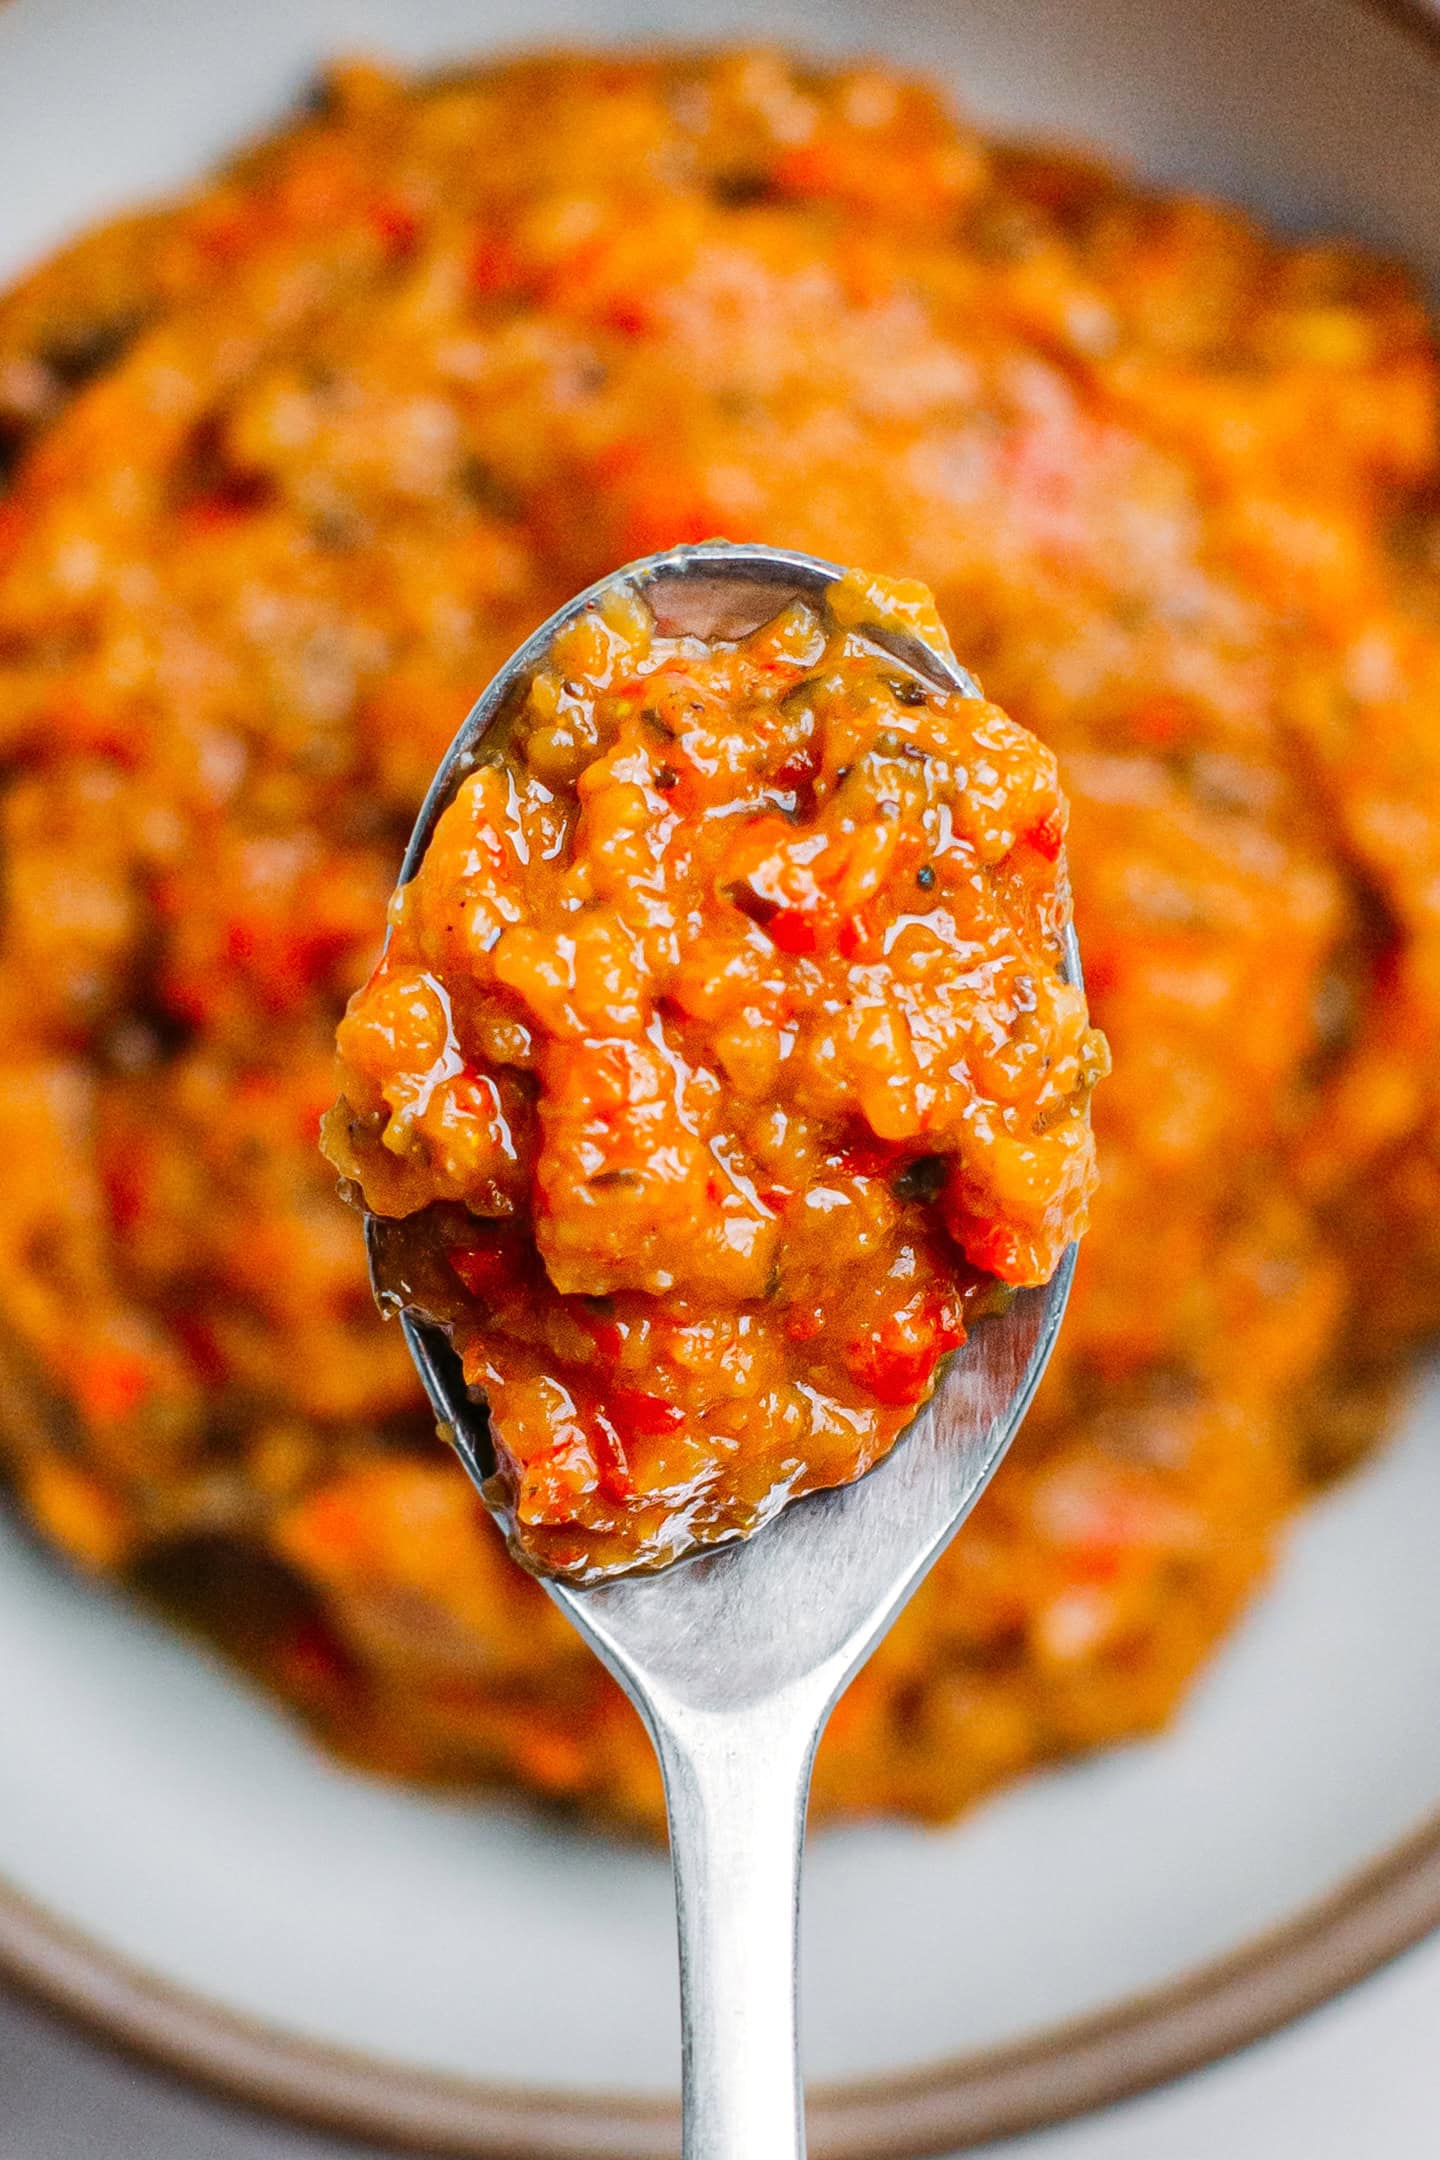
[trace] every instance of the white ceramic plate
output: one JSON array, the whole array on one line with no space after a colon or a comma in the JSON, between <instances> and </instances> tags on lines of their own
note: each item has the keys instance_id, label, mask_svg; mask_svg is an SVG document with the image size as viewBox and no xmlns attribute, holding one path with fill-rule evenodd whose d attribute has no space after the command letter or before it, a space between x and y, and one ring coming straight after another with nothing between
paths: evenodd
<instances>
[{"instance_id":1,"label":"white ceramic plate","mask_svg":"<svg viewBox=\"0 0 1440 2160\"><path fill-rule=\"evenodd\" d=\"M221 1668L121 1602L74 1584L0 1524L0 1878L75 1935L36 1952L49 1922L0 1926L0 1946L68 1997L159 2045L105 1959L112 1952L181 1993L263 2023L275 2048L317 2041L377 2062L554 2095L670 2094L677 2047L669 1883L661 1856L538 1825L520 1810L444 1803L360 1779L323 1762L281 1716ZM807 1885L805 2019L809 2067L816 2080L894 2078L965 2052L1006 2046L1180 1977L1324 1897L1440 1807L1440 1636L1440 1389L1433 1388L1390 1453L1304 1519L1277 1587L1217 1662L1175 1731L1162 1741L1029 1783L944 1834L897 1826L824 1834L812 1846ZM884 10L746 0L612 0L601 10L550 0L255 0L15 0L0 16L0 275L109 207L183 179L282 108L325 53L358 47L428 58L555 36L759 31L805 44L871 46L946 75L987 119L1088 137L1159 177L1210 184L1291 222L1339 224L1440 266L1440 60L1356 0L1314 0L1252 12L1239 0L1174 11L1162 1L895 1ZM864 2136L833 2134L832 2151L886 2149L881 2117ZM74 1976L111 1971L110 1994Z\"/></svg>"}]
</instances>

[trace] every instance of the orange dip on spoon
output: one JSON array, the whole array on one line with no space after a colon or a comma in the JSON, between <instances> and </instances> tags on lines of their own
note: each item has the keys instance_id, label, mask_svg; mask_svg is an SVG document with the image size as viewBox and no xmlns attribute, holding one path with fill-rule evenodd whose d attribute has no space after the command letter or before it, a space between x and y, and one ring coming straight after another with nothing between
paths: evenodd
<instances>
[{"instance_id":1,"label":"orange dip on spoon","mask_svg":"<svg viewBox=\"0 0 1440 2160\"><path fill-rule=\"evenodd\" d=\"M1051 753L990 703L924 682L864 634L878 618L949 650L928 592L850 574L820 603L794 602L753 634L727 643L660 635L641 591L622 582L568 627L441 817L417 875L395 897L386 954L340 1026L341 1099L326 1121L326 1152L386 1231L380 1270L396 1297L447 1326L471 1388L488 1402L511 1540L528 1564L575 1579L666 1562L699 1545L754 1530L795 1494L852 1480L884 1455L934 1385L938 1364L1007 1285L1043 1283L1084 1225L1095 1173L1087 1097L1108 1062L1080 991L1062 978L1064 806Z\"/></svg>"}]
</instances>

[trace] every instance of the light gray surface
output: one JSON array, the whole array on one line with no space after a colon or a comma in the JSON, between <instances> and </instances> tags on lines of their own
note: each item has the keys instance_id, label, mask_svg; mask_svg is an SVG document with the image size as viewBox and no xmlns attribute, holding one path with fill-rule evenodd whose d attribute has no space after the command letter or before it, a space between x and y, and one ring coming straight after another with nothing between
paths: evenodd
<instances>
[{"instance_id":1,"label":"light gray surface","mask_svg":"<svg viewBox=\"0 0 1440 2160\"><path fill-rule=\"evenodd\" d=\"M1278 2039L1199 2076L1104 2115L973 2156L973 2160L1216 2160L1433 2160L1440 2147L1440 2082L1434 2070L1440 2019L1440 1941L1436 1941ZM82 2039L0 1993L0 2160L375 2160L375 2149L303 2133L215 2104L88 2046Z\"/></svg>"},{"instance_id":2,"label":"light gray surface","mask_svg":"<svg viewBox=\"0 0 1440 2160\"><path fill-rule=\"evenodd\" d=\"M248 2112L231 2109L91 2045L81 2035L6 1993L0 1993L0 2160L164 2160L359 2160L373 2160L373 2150L284 2128Z\"/></svg>"}]
</instances>

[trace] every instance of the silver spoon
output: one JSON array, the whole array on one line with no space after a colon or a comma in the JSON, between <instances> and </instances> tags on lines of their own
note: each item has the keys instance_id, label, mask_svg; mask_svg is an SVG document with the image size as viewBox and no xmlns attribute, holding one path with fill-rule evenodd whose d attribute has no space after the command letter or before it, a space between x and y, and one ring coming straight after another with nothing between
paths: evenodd
<instances>
[{"instance_id":1,"label":"silver spoon","mask_svg":"<svg viewBox=\"0 0 1440 2160\"><path fill-rule=\"evenodd\" d=\"M969 1513L1021 1423L1054 1344L1073 1273L1073 1247L1047 1287L1018 1293L1003 1314L981 1321L900 1443L859 1483L798 1499L752 1538L646 1573L577 1588L552 1579L544 1585L635 1703L651 1735L663 1772L678 1915L683 2039L683 2137L685 2160L791 2160L805 2151L796 2023L799 1876L812 1760L830 1708ZM539 629L486 688L447 753L421 811L402 866L402 883L415 875L441 812L474 764L482 736L542 663L556 634L618 581L641 588L662 632L728 640L749 634L796 597L820 598L841 571L818 559L772 549L713 542L647 558L584 591ZM472 1479L482 1490L495 1469L483 1409L470 1399L444 1333L404 1312L401 1323L434 1410ZM914 639L877 626L873 642L932 685L978 697L978 686L947 657ZM395 1305L380 1282L375 1218L366 1223L377 1296ZM1066 974L1079 981L1079 950L1067 934Z\"/></svg>"}]
</instances>

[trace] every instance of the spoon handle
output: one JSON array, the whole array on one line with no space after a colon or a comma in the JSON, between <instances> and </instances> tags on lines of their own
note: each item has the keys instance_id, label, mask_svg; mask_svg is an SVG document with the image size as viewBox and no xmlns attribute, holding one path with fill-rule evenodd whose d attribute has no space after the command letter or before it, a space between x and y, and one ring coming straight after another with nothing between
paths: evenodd
<instances>
[{"instance_id":1,"label":"spoon handle","mask_svg":"<svg viewBox=\"0 0 1440 2160\"><path fill-rule=\"evenodd\" d=\"M819 1722L784 1699L711 1714L690 1713L654 1733L665 1781L678 1915L683 2033L683 2160L804 2160L805 2132L796 2025L798 1897L806 1802Z\"/></svg>"}]
</instances>

